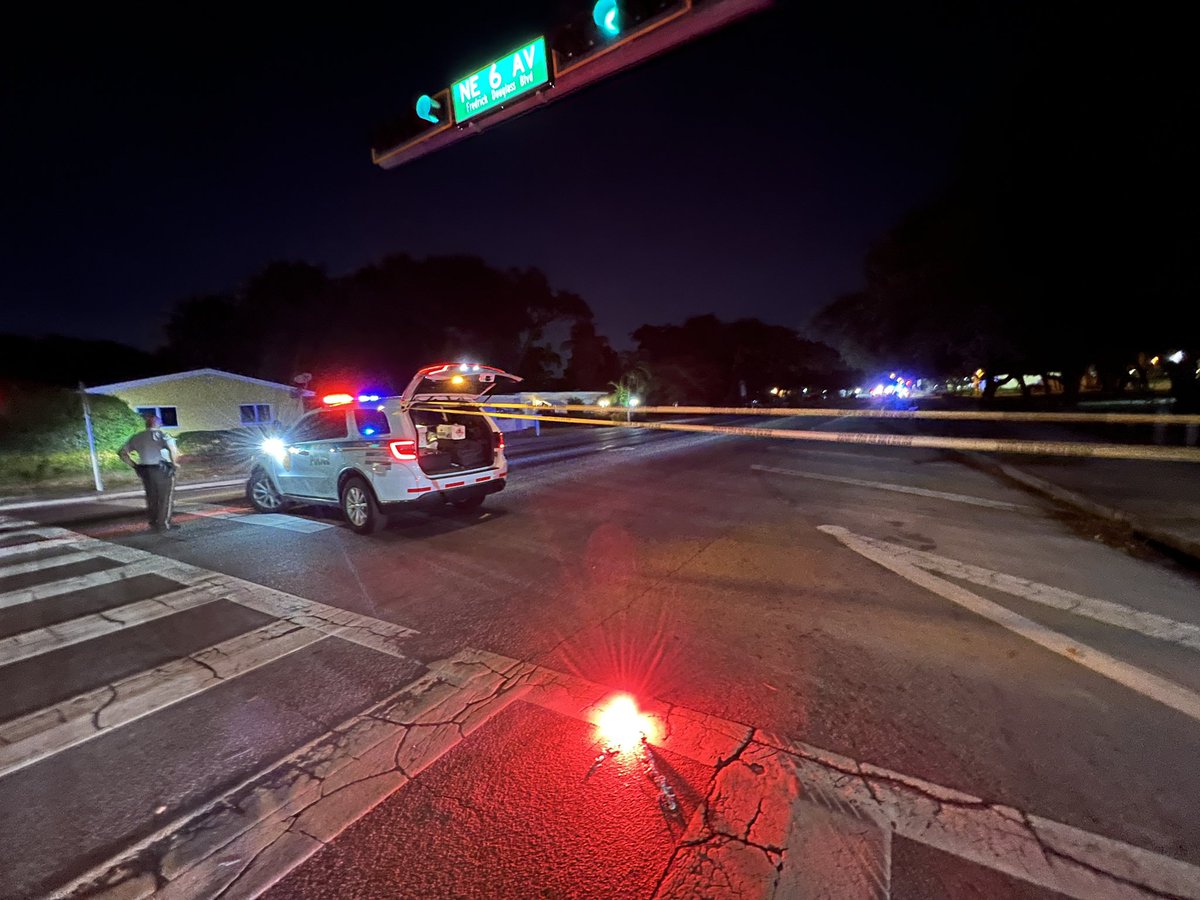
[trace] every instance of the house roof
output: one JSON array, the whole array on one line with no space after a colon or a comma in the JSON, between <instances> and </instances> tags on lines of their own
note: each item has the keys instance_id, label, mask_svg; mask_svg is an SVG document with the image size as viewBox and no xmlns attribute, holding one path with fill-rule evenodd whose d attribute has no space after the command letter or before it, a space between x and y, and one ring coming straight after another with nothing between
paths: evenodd
<instances>
[{"instance_id":1,"label":"house roof","mask_svg":"<svg viewBox=\"0 0 1200 900\"><path fill-rule=\"evenodd\" d=\"M88 387L88 393L113 394L125 389L162 384L186 378L201 376L212 376L240 382L287 390L299 390L296 386L278 383L228 372L212 368L203 368L193 370L103 385ZM302 396L311 397L314 393L308 390L302 390Z\"/></svg>"}]
</instances>

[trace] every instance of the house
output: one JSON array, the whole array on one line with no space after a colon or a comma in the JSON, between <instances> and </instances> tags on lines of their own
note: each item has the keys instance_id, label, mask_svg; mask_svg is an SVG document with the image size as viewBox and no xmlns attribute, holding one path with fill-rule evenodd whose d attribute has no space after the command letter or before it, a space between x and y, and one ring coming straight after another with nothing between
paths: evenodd
<instances>
[{"instance_id":1,"label":"house","mask_svg":"<svg viewBox=\"0 0 1200 900\"><path fill-rule=\"evenodd\" d=\"M164 428L180 432L203 431L224 431L246 427L265 426L277 421L287 425L305 412L304 399L313 396L312 392L297 387L207 368L87 388L88 393L115 396L142 414L153 412L159 416Z\"/></svg>"}]
</instances>

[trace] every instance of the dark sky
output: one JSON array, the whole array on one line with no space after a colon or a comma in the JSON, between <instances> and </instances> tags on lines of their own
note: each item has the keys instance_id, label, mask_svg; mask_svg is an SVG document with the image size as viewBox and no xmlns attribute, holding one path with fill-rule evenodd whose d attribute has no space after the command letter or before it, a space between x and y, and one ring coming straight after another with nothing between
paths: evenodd
<instances>
[{"instance_id":1,"label":"dark sky","mask_svg":"<svg viewBox=\"0 0 1200 900\"><path fill-rule=\"evenodd\" d=\"M425 91L431 92L541 31L575 2L399 5L392 14L309 13L294 5L274 14L179 6L150 19L110 10L32 21L10 30L2 68L3 256L0 260L0 330L109 338L154 348L170 305L190 295L231 290L272 259L304 259L340 275L390 252L479 254L494 264L542 267L556 286L579 291L596 311L599 328L623 348L631 328L711 311L724 317L753 316L800 328L817 308L860 283L863 250L874 237L948 182L965 127L1021 65L1024 27L1008 4L782 4L606 82L396 170L384 171L370 164L370 131Z\"/></svg>"}]
</instances>

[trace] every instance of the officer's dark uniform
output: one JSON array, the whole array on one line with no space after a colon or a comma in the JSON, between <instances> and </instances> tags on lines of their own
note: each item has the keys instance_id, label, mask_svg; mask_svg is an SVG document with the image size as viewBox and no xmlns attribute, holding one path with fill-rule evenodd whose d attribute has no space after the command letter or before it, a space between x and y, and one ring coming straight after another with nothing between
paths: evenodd
<instances>
[{"instance_id":1,"label":"officer's dark uniform","mask_svg":"<svg viewBox=\"0 0 1200 900\"><path fill-rule=\"evenodd\" d=\"M156 530L173 529L179 527L171 524L175 470L177 451L174 439L159 428L156 417L146 417L147 428L130 438L119 452L122 459L133 465L145 489L149 525ZM130 453L137 453L137 464L133 463Z\"/></svg>"}]
</instances>

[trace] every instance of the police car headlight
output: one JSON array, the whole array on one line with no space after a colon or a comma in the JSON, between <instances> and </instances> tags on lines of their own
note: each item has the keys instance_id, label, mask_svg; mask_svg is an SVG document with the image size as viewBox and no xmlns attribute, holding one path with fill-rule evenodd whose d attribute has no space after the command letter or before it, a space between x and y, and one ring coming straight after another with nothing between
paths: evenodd
<instances>
[{"instance_id":1,"label":"police car headlight","mask_svg":"<svg viewBox=\"0 0 1200 900\"><path fill-rule=\"evenodd\" d=\"M281 462L286 455L286 448L281 438L274 437L264 439L261 445L263 453Z\"/></svg>"}]
</instances>

